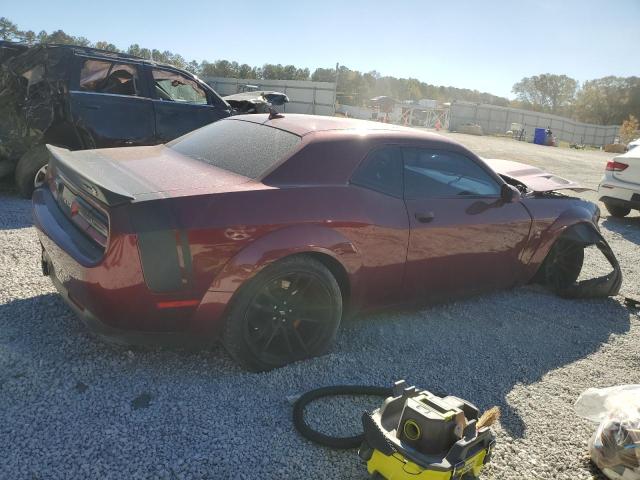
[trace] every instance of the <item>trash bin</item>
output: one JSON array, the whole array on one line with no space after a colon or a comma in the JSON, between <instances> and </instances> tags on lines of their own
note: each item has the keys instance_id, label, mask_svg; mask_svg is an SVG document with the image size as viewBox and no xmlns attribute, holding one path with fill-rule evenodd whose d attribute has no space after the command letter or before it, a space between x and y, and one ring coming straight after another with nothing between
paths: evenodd
<instances>
[{"instance_id":1,"label":"trash bin","mask_svg":"<svg viewBox=\"0 0 640 480\"><path fill-rule=\"evenodd\" d=\"M546 143L546 129L544 128L536 128L534 134L534 144L543 145L547 144Z\"/></svg>"}]
</instances>

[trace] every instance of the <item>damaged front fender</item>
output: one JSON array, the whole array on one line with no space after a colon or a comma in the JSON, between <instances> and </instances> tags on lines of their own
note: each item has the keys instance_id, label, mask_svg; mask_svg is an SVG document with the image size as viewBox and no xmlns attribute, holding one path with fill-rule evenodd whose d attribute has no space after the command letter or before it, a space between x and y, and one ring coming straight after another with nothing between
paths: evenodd
<instances>
[{"instance_id":1,"label":"damaged front fender","mask_svg":"<svg viewBox=\"0 0 640 480\"><path fill-rule=\"evenodd\" d=\"M579 223L567 228L557 240L542 266L542 281L558 295L565 298L601 298L618 295L622 281L622 273L618 262L610 246L595 227L588 223ZM590 246L596 246L610 264L613 270L606 275L579 281L577 279L582 269L583 251Z\"/></svg>"}]
</instances>

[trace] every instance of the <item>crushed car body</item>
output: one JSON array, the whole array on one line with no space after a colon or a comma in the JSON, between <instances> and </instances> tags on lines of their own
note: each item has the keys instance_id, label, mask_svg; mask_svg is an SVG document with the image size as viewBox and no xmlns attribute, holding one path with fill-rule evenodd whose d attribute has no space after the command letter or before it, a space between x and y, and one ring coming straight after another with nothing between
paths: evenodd
<instances>
[{"instance_id":1,"label":"crushed car body","mask_svg":"<svg viewBox=\"0 0 640 480\"><path fill-rule=\"evenodd\" d=\"M9 42L0 42L0 177L14 172L19 191L26 197L44 179L37 176L49 157L43 144L50 144L72 150L112 147L151 145L167 142L197 128L233 114L232 109L211 87L186 70L124 54L77 46L44 44L31 47Z\"/></svg>"},{"instance_id":2,"label":"crushed car body","mask_svg":"<svg viewBox=\"0 0 640 480\"><path fill-rule=\"evenodd\" d=\"M582 223L568 227L563 233L541 267L537 280L547 285L559 295L566 298L591 298L612 296L618 294L622 280L622 276L619 264L611 248L598 230L599 208L596 212L593 223ZM551 195L555 198L563 198L554 193L567 190L578 192L593 190L582 186L578 183L550 173L536 167L518 162L498 159L482 159L508 183L520 189L522 194L531 196L533 198ZM591 246L596 246L613 269L606 275L578 281L584 260L584 249ZM559 248L564 250L564 271L562 275L557 272L551 274L546 271L557 259Z\"/></svg>"},{"instance_id":3,"label":"crushed car body","mask_svg":"<svg viewBox=\"0 0 640 480\"><path fill-rule=\"evenodd\" d=\"M257 90L243 92L223 97L225 101L231 105L239 114L264 113L269 113L271 108L275 106L281 106L290 101L284 93L273 91L263 91Z\"/></svg>"}]
</instances>

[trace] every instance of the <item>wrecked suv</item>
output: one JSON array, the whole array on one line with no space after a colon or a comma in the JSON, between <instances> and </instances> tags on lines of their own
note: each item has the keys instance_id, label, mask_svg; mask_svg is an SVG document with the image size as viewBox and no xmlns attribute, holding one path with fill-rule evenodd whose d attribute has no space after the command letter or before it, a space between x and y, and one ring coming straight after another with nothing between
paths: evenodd
<instances>
[{"instance_id":1,"label":"wrecked suv","mask_svg":"<svg viewBox=\"0 0 640 480\"><path fill-rule=\"evenodd\" d=\"M10 42L0 42L0 178L14 173L20 195L30 197L33 189L43 181L48 158L45 144L76 150L112 147L153 145L167 142L197 128L231 115L231 107L208 85L184 70L131 56L83 47L64 45L40 45L32 47Z\"/></svg>"}]
</instances>

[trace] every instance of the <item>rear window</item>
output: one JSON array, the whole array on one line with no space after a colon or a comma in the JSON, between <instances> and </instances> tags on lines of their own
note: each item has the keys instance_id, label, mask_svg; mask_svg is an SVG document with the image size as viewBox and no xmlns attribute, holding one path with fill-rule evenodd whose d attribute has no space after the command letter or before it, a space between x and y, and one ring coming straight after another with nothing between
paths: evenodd
<instances>
[{"instance_id":1,"label":"rear window","mask_svg":"<svg viewBox=\"0 0 640 480\"><path fill-rule=\"evenodd\" d=\"M291 152L300 141L300 137L289 132L251 122L232 120L222 120L196 130L170 142L167 146L182 154L225 170L254 179L259 177L268 171Z\"/></svg>"}]
</instances>

